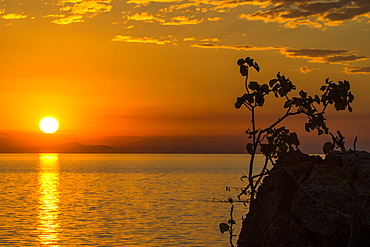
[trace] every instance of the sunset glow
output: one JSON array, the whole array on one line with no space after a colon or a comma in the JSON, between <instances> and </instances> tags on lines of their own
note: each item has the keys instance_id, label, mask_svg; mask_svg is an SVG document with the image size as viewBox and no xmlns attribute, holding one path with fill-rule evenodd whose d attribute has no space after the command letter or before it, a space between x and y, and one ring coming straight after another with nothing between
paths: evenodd
<instances>
[{"instance_id":1,"label":"sunset glow","mask_svg":"<svg viewBox=\"0 0 370 247\"><path fill-rule=\"evenodd\" d=\"M140 139L145 144L148 137L171 138L172 146L182 146L179 136L193 136L193 144L213 136L223 136L230 141L237 135L246 138L244 134L250 123L246 112L236 110L233 106L236 98L244 92L243 78L239 74L236 62L239 58L252 57L259 62L261 72L251 72L250 79L265 84L279 72L290 78L297 86L297 94L301 88L314 95L329 76L334 81L349 80L355 99L352 114L338 113L328 108L327 122L332 131L342 130L349 144L358 135L358 148L370 146L370 133L358 130L367 129L370 113L370 98L367 94L370 89L370 37L368 1L318 0L291 1L253 0L242 1L142 0L115 1L107 0L56 0L36 1L32 4L25 0L15 1L0 1L1 54L3 58L0 62L2 88L0 92L0 104L5 107L0 117L0 128L8 147L16 147L18 136L25 137L39 131L33 123L50 112L63 119L63 130L56 133L72 139L60 139L61 143L72 141L94 144L128 146ZM280 105L273 103L258 115L258 121L264 127L279 115ZM302 145L310 144L315 134L306 133L301 120L294 120L293 126L302 138Z\"/></svg>"}]
</instances>

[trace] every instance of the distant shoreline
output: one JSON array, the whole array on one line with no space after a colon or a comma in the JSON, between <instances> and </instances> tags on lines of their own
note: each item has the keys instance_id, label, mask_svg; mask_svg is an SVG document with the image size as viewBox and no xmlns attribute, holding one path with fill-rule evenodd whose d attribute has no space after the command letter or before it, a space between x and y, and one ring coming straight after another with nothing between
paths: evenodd
<instances>
[{"instance_id":1,"label":"distant shoreline","mask_svg":"<svg viewBox=\"0 0 370 247\"><path fill-rule=\"evenodd\" d=\"M9 152L3 151L5 152L0 151L0 154L234 154L249 155L246 153L236 153L238 152L230 153L232 152L227 153L207 152L160 152L58 152L54 151L42 152L44 151L36 152Z\"/></svg>"}]
</instances>

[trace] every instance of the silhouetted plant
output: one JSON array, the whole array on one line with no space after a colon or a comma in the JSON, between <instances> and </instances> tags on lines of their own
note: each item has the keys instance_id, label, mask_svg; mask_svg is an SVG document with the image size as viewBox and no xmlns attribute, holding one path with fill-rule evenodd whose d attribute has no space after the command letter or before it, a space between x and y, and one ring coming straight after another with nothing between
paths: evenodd
<instances>
[{"instance_id":1,"label":"silhouetted plant","mask_svg":"<svg viewBox=\"0 0 370 247\"><path fill-rule=\"evenodd\" d=\"M229 234L229 242L231 247L234 247L233 241L233 237L237 235L234 234L234 226L236 223L234 219L233 218L233 213L234 207L233 202L234 204L234 200L231 197L226 200L222 201L223 200L219 200L217 201L224 202L228 202L231 204L230 213L230 218L227 223L220 223L219 226L221 233L228 232Z\"/></svg>"},{"instance_id":2,"label":"silhouetted plant","mask_svg":"<svg viewBox=\"0 0 370 247\"><path fill-rule=\"evenodd\" d=\"M220 231L223 233L228 231L230 236L230 243L233 247L232 239L233 235L233 225L236 222L232 219L233 205L234 202L238 202L251 203L255 198L255 194L264 176L269 174L268 164L275 165L277 159L290 151L299 150L300 141L296 133L291 131L284 126L278 127L286 118L297 115L304 115L308 118L304 126L307 133L317 129L318 135L327 134L331 134L333 142L328 142L324 144L323 150L325 154L330 153L335 148L339 148L344 152L344 138L339 131L336 137L331 133L326 125L325 113L328 106L331 106L338 111L347 109L352 112L351 104L355 98L350 90L350 83L346 80L336 83L327 79L321 88L322 94L312 96L302 90L295 96L291 96L292 92L296 90L296 87L290 79L277 73L276 78L272 79L267 83L261 84L255 81L249 81L249 68L254 68L257 72L261 71L259 65L252 58L238 59L237 63L240 68L240 73L245 79L245 85L246 93L236 99L235 107L238 109L244 106L251 112L251 129L247 129L246 133L251 141L246 146L247 153L251 155L249 165L248 175L243 175L242 180L246 179L248 184L237 197L237 200L232 200L231 213L231 223L220 223ZM273 95L277 98L282 98L286 100L282 106L285 110L285 114L276 120L270 125L264 128L257 127L255 114L259 107L263 107L269 94ZM264 155L264 164L261 170L255 176L255 158L258 151ZM241 198L243 195L247 197L243 201Z\"/></svg>"},{"instance_id":3,"label":"silhouetted plant","mask_svg":"<svg viewBox=\"0 0 370 247\"><path fill-rule=\"evenodd\" d=\"M325 112L328 106L332 105L338 111L348 109L351 113L352 109L350 104L354 101L354 97L350 90L350 83L346 80L335 83L326 78L325 85L321 86L322 96L317 95L311 96L306 92L302 90L295 96L291 96L292 91L296 90L296 87L290 79L279 73L266 84L260 84L255 81L248 81L249 68L254 68L257 72L261 71L259 66L252 58L248 57L244 59L239 59L237 63L240 68L240 73L245 79L245 83L246 93L236 99L235 107L238 109L244 106L251 112L251 129L246 130L246 133L252 141L246 145L246 150L251 156L249 167L249 174L242 177L248 179L248 186L239 194L238 199L243 195L247 195L250 201L254 200L257 188L263 177L268 174L267 164L275 164L275 160L290 151L297 150L300 143L298 136L295 132L291 132L285 126L279 127L277 126L288 117L298 115L304 115L308 118L304 126L306 131L310 132L316 129L319 135L325 134L329 134L329 130L326 124ZM285 114L274 122L269 126L264 128L257 128L255 114L258 108L264 106L266 99L269 94L273 94L277 98L282 98L286 100L282 106L285 110ZM253 176L255 157L259 150L265 157L265 162L262 170L257 176ZM325 152L329 152L335 147L332 145L327 145Z\"/></svg>"}]
</instances>

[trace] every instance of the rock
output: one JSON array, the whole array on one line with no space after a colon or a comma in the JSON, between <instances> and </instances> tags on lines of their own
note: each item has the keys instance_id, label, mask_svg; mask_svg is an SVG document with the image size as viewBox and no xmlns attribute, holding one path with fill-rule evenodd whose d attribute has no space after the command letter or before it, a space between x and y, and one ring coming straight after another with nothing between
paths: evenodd
<instances>
[{"instance_id":1,"label":"rock","mask_svg":"<svg viewBox=\"0 0 370 247\"><path fill-rule=\"evenodd\" d=\"M310 156L297 151L289 153L280 159L269 175L264 178L263 183L259 188L255 199L252 203L244 221L238 240L238 247L266 247L331 246L335 247L348 246L350 227L349 220L344 217L332 212L310 199L298 186L292 178L282 167L288 169L307 191L314 197L330 207L349 215L353 215L354 201L354 194L350 186L350 180L356 178L356 182L360 205L362 206L366 196L370 194L370 154L366 152L356 152L356 155L351 152L344 153L340 152L334 152L328 155L324 160L319 156ZM370 202L363 206L362 224L357 246L370 246ZM352 165L356 160L358 168L354 173Z\"/></svg>"}]
</instances>

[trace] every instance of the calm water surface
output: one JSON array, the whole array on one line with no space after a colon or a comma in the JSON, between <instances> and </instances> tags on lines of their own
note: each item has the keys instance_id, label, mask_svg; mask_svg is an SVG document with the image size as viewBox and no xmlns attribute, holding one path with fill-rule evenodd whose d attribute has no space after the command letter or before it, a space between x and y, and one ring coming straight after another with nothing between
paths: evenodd
<instances>
[{"instance_id":1,"label":"calm water surface","mask_svg":"<svg viewBox=\"0 0 370 247\"><path fill-rule=\"evenodd\" d=\"M224 187L241 187L245 185L239 178L247 169L248 155L183 155L119 154L100 155L96 154L77 155L65 154L2 154L0 160L0 246L186 246L228 246L228 235L219 233L218 224L228 221L230 204L212 202L213 198L225 199L237 195L236 191L227 192ZM235 205L234 217L239 220L246 211L244 205ZM241 222L237 221L237 233Z\"/></svg>"}]
</instances>

